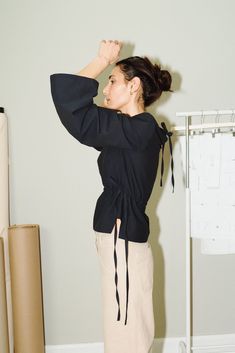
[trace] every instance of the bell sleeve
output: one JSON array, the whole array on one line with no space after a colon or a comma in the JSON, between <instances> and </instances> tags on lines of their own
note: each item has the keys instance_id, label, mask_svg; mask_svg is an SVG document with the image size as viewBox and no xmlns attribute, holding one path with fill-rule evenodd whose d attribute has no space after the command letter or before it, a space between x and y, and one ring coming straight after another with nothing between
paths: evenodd
<instances>
[{"instance_id":1,"label":"bell sleeve","mask_svg":"<svg viewBox=\"0 0 235 353\"><path fill-rule=\"evenodd\" d=\"M136 116L130 117L122 113L119 113L115 110L98 106L94 103L93 98L97 96L99 84L97 80L90 78L73 74L59 73L50 75L51 92L53 101L58 115L63 125L71 135L81 143L95 148L99 150L106 146L110 146L122 148L141 150L145 149L155 132L155 119L149 113L143 114L137 114Z\"/></svg>"}]
</instances>

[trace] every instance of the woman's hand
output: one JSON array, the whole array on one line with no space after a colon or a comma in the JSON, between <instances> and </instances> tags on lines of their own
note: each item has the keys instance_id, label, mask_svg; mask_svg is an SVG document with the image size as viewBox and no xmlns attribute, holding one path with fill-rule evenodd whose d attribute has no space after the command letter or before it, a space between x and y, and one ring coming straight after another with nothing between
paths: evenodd
<instances>
[{"instance_id":1,"label":"woman's hand","mask_svg":"<svg viewBox=\"0 0 235 353\"><path fill-rule=\"evenodd\" d=\"M119 59L119 55L122 45L123 44L119 41L115 40L102 40L100 43L99 49L98 56L106 60L107 64L112 64Z\"/></svg>"},{"instance_id":2,"label":"woman's hand","mask_svg":"<svg viewBox=\"0 0 235 353\"><path fill-rule=\"evenodd\" d=\"M106 40L102 40L100 43L99 51L95 58L85 67L77 73L76 74L80 76L83 76L91 78L95 78L101 74L108 66L118 60L122 44L118 41Z\"/></svg>"}]
</instances>

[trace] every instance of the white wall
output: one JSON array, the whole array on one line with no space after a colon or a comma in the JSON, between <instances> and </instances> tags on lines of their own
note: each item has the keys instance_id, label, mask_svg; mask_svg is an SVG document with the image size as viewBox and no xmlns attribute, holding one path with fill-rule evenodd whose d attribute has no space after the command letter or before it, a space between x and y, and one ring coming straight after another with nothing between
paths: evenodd
<instances>
[{"instance_id":1,"label":"white wall","mask_svg":"<svg viewBox=\"0 0 235 353\"><path fill-rule=\"evenodd\" d=\"M174 118L177 111L234 108L235 52L234 20L235 2L231 0L222 1L216 0L181 1L155 0L141 2L121 0L117 2L103 0L95 2L50 0L46 1L0 1L1 20L0 25L1 60L0 73L0 105L4 107L9 120L11 211L11 224L39 223L41 232L46 344L53 345L102 341L101 293L99 271L92 226L92 219L96 200L102 191L102 186L96 163L99 152L79 143L64 129L55 111L50 92L49 77L51 73L61 72L76 73L96 55L100 39L119 39L129 44L123 49L122 57L133 55L146 55L159 61L173 73L175 94L163 97L151 110L159 121L164 120L170 125L184 123ZM150 218L151 228L150 240L154 249L155 269L154 303L156 326L156 337L185 336L185 294L184 193L179 148L177 142L174 151L176 182L175 194L171 193L170 170L163 191L159 189L159 175L146 211ZM234 256L201 256L198 243L194 241L195 300L194 305L194 334L218 334L234 332L235 307ZM107 72L101 76L101 89Z\"/></svg>"}]
</instances>

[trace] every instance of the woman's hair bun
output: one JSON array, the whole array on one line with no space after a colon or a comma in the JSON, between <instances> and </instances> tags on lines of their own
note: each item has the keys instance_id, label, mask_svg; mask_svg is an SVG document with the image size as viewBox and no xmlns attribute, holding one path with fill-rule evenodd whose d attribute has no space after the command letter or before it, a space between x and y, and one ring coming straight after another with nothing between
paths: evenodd
<instances>
[{"instance_id":1,"label":"woman's hair bun","mask_svg":"<svg viewBox=\"0 0 235 353\"><path fill-rule=\"evenodd\" d=\"M161 69L160 65L154 64L155 70L155 78L157 82L157 83L162 91L171 91L170 86L171 88L172 78L170 74L167 70L161 70Z\"/></svg>"}]
</instances>

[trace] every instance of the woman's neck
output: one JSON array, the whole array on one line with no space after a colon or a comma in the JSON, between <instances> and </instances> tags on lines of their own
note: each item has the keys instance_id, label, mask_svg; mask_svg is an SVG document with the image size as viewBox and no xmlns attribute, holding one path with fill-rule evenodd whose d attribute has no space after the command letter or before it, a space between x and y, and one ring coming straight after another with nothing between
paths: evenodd
<instances>
[{"instance_id":1,"label":"woman's neck","mask_svg":"<svg viewBox=\"0 0 235 353\"><path fill-rule=\"evenodd\" d=\"M141 113L145 112L145 111L144 107L140 106L128 106L130 107L126 107L122 109L122 113L127 114L130 116L134 116Z\"/></svg>"}]
</instances>

